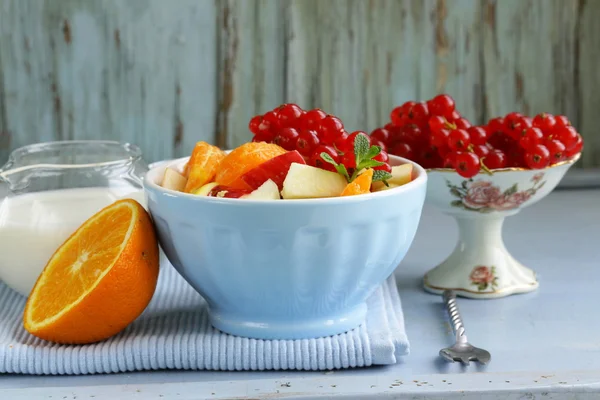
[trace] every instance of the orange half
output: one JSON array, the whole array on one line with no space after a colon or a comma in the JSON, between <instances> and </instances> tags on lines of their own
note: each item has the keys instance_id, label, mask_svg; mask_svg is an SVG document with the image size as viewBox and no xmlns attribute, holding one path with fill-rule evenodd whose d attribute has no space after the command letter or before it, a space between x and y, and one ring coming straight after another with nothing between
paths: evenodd
<instances>
[{"instance_id":1,"label":"orange half","mask_svg":"<svg viewBox=\"0 0 600 400\"><path fill-rule=\"evenodd\" d=\"M221 161L225 158L225 154L221 149L206 142L198 142L195 146L190 158L185 168L184 175L188 178L184 190L184 192L190 193L198 189L207 183L211 182L215 175Z\"/></svg>"},{"instance_id":2,"label":"orange half","mask_svg":"<svg viewBox=\"0 0 600 400\"><path fill-rule=\"evenodd\" d=\"M35 284L26 305L23 319L25 329L36 337L59 343L90 343L105 339L121 331L141 314L151 300L155 290L159 271L158 246L153 225L147 211L133 199L124 199L116 202L100 211L85 222L53 255Z\"/></svg>"}]
</instances>

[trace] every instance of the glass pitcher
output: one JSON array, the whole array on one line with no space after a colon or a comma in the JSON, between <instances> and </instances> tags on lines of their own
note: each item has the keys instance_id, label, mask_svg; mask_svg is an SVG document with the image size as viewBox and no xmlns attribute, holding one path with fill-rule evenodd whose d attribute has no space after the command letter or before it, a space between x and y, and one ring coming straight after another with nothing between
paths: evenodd
<instances>
[{"instance_id":1,"label":"glass pitcher","mask_svg":"<svg viewBox=\"0 0 600 400\"><path fill-rule=\"evenodd\" d=\"M142 183L143 176L148 170L139 148L133 145L109 141L63 141L28 145L12 152L7 163L0 170L0 280L27 297L39 275L54 252L82 223L98 211L121 198L133 198L145 206L145 199Z\"/></svg>"}]
</instances>

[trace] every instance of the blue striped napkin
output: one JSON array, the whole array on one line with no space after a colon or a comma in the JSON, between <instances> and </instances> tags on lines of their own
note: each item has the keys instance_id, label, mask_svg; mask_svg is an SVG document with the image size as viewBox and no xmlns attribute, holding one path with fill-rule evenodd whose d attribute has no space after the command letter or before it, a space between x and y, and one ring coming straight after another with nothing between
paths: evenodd
<instances>
[{"instance_id":1,"label":"blue striped napkin","mask_svg":"<svg viewBox=\"0 0 600 400\"><path fill-rule=\"evenodd\" d=\"M197 370L325 370L396 363L398 357L408 354L409 344L405 333L403 315L395 281L392 276L374 294L368 301L369 312L366 323L352 331L332 337L300 340L257 340L231 336L212 328L208 321L205 302L179 275L167 261L163 258L157 291L147 310L123 332L104 342L82 346L58 345L42 341L28 334L22 327L22 316L25 299L0 282L0 373L48 375L64 374L73 375L168 369Z\"/></svg>"}]
</instances>

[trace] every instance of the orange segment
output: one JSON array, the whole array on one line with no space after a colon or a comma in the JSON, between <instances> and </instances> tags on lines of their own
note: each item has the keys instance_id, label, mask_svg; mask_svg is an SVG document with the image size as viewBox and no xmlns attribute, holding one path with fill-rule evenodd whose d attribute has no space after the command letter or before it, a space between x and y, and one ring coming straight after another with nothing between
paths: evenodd
<instances>
[{"instance_id":1,"label":"orange segment","mask_svg":"<svg viewBox=\"0 0 600 400\"><path fill-rule=\"evenodd\" d=\"M215 181L224 186L237 189L248 189L250 188L241 178L244 174L262 163L282 154L286 153L286 150L275 144L260 142L250 142L242 145L230 152L223 160L220 164L215 177Z\"/></svg>"},{"instance_id":2,"label":"orange segment","mask_svg":"<svg viewBox=\"0 0 600 400\"><path fill-rule=\"evenodd\" d=\"M369 168L362 173L351 182L347 184L345 188L342 192L340 196L347 196L363 194L370 193L370 189L372 181L373 174L373 170Z\"/></svg>"},{"instance_id":3,"label":"orange segment","mask_svg":"<svg viewBox=\"0 0 600 400\"><path fill-rule=\"evenodd\" d=\"M220 163L225 157L225 153L217 147L204 142L198 142L195 147L187 164L184 172L188 179L184 191L185 192L189 193L198 189L207 183L211 182L213 179Z\"/></svg>"},{"instance_id":4,"label":"orange segment","mask_svg":"<svg viewBox=\"0 0 600 400\"><path fill-rule=\"evenodd\" d=\"M159 271L158 246L154 229L148 214L142 206L133 199L124 199L116 202L100 211L84 223L52 256L35 285L26 304L23 320L25 329L37 337L54 342L79 344L96 342L117 334L140 315L149 303L154 293Z\"/></svg>"}]
</instances>

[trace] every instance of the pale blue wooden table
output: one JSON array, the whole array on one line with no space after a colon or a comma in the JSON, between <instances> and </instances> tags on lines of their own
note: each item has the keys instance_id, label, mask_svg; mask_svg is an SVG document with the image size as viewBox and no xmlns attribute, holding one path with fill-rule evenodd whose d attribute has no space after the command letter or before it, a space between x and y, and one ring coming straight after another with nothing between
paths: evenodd
<instances>
[{"instance_id":1,"label":"pale blue wooden table","mask_svg":"<svg viewBox=\"0 0 600 400\"><path fill-rule=\"evenodd\" d=\"M450 344L453 338L439 297L425 293L421 288L421 278L426 270L440 261L453 249L456 232L454 221L426 206L418 234L410 253L397 270L397 275L412 353L398 365L327 373L253 372L161 372L73 377L0 376L0 399L152 399L303 399L341 397L345 399L455 399L600 399L600 289L600 189L555 191L535 206L526 209L519 215L507 219L504 234L507 246L519 260L537 271L541 284L537 292L495 300L459 300L470 341L492 352L492 362L486 367L443 363L437 356L439 349Z\"/></svg>"}]
</instances>

